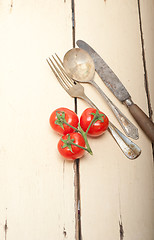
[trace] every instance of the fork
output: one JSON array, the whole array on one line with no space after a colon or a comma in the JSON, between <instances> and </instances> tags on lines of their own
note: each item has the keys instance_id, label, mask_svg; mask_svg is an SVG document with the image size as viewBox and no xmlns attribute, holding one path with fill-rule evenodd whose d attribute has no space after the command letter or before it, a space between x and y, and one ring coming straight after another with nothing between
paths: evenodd
<instances>
[{"instance_id":1,"label":"fork","mask_svg":"<svg viewBox=\"0 0 154 240\"><path fill-rule=\"evenodd\" d=\"M74 98L79 98L85 100L90 106L99 110L97 106L87 97L84 91L84 88L80 83L76 82L68 76L63 66L63 63L56 53L54 57L52 54L52 59L50 58L46 59L52 71L61 85L70 96ZM141 151L141 149L133 142L127 137L109 121L108 131L112 136L126 157L132 160L136 158L140 155Z\"/></svg>"}]
</instances>

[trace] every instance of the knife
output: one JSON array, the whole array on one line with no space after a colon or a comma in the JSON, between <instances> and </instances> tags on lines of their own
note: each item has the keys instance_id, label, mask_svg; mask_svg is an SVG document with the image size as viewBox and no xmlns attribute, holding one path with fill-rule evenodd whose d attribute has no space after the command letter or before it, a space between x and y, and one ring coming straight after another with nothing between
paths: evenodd
<instances>
[{"instance_id":1,"label":"knife","mask_svg":"<svg viewBox=\"0 0 154 240\"><path fill-rule=\"evenodd\" d=\"M87 43L81 40L76 41L78 47L83 49L89 53L93 60L95 65L95 69L98 74L105 84L112 92L117 98L120 101L125 104L128 108L131 114L141 128L153 143L154 141L154 124L146 114L140 109L138 105L134 104L132 100L130 95L120 80L102 58L96 53L94 49L90 47Z\"/></svg>"}]
</instances>

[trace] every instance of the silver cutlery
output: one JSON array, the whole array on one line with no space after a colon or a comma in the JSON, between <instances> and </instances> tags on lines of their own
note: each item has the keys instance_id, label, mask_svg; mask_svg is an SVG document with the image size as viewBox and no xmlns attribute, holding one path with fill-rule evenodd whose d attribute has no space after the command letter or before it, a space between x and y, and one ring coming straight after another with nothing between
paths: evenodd
<instances>
[{"instance_id":1,"label":"silver cutlery","mask_svg":"<svg viewBox=\"0 0 154 240\"><path fill-rule=\"evenodd\" d=\"M72 49L68 51L65 55L63 59L63 64L65 69L67 73L72 79L81 83L88 83L94 86L104 99L112 111L119 122L124 131L126 135L134 139L139 139L138 130L128 119L118 108L106 95L94 80L95 70L95 66L93 60L89 54L84 50L80 48L72 48Z\"/></svg>"},{"instance_id":2,"label":"silver cutlery","mask_svg":"<svg viewBox=\"0 0 154 240\"><path fill-rule=\"evenodd\" d=\"M130 112L138 124L151 141L154 142L154 124L148 116L133 102L130 95L122 83L112 70L100 56L96 53L94 49L90 47L87 43L81 40L77 40L77 45L81 48L87 51L92 58L94 62L96 71L102 80L105 84L112 92L118 100L125 104L128 108Z\"/></svg>"},{"instance_id":3,"label":"silver cutlery","mask_svg":"<svg viewBox=\"0 0 154 240\"><path fill-rule=\"evenodd\" d=\"M76 82L69 77L66 72L63 66L63 64L59 57L58 57L55 53L56 57L52 56L52 60L51 58L47 59L47 61L52 71L61 85L70 96L74 98L80 98L84 100L91 106L94 108L98 109L94 103L86 96L84 92L84 88L80 83ZM108 129L109 133L113 136L114 140L115 140L126 157L132 160L136 158L140 155L141 151L141 149L127 137L122 133L110 122L109 121L109 125Z\"/></svg>"}]
</instances>

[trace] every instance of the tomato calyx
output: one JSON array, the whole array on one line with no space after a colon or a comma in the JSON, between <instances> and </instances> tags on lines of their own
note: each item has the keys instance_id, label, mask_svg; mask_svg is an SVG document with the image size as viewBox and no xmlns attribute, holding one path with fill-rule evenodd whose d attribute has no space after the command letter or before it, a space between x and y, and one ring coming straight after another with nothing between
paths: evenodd
<instances>
[{"instance_id":1,"label":"tomato calyx","mask_svg":"<svg viewBox=\"0 0 154 240\"><path fill-rule=\"evenodd\" d=\"M94 116L88 127L86 131L87 134L89 130L93 123L94 124L96 121L101 120L99 121L104 122L104 120L106 117L106 115L102 113L99 113L99 111L97 108L96 113L91 113L89 114Z\"/></svg>"},{"instance_id":2,"label":"tomato calyx","mask_svg":"<svg viewBox=\"0 0 154 240\"><path fill-rule=\"evenodd\" d=\"M68 147L71 152L73 152L72 149L71 145L74 143L74 139L72 139L70 138L70 134L67 134L67 139L66 140L62 139L62 138L61 136L61 141L65 144L61 147L63 148Z\"/></svg>"},{"instance_id":3,"label":"tomato calyx","mask_svg":"<svg viewBox=\"0 0 154 240\"><path fill-rule=\"evenodd\" d=\"M68 137L66 140L65 140L61 138L61 141L64 142L63 148L68 147L71 152L72 150L71 145L74 145L85 150L91 154L91 155L93 154L87 139L87 133L84 132L79 123L78 126L79 130L68 123L67 122L65 118L65 112L61 111L56 111L57 120L55 121L55 125L56 124L62 127L63 129L63 124L65 124L72 128L77 132L78 132L83 136L86 146L86 148L83 147L79 145L74 143L74 139L70 139L70 135L68 134L67 133Z\"/></svg>"},{"instance_id":4,"label":"tomato calyx","mask_svg":"<svg viewBox=\"0 0 154 240\"><path fill-rule=\"evenodd\" d=\"M65 118L65 112L61 111L56 111L57 120L55 120L55 124L60 125L58 126L62 127L63 130L64 128L63 124L65 124L74 129L75 131L78 130L78 129L67 123L66 119Z\"/></svg>"},{"instance_id":5,"label":"tomato calyx","mask_svg":"<svg viewBox=\"0 0 154 240\"><path fill-rule=\"evenodd\" d=\"M96 110L96 113L92 113L90 114L94 116L93 122L94 124L97 120L101 120L99 121L104 122L103 116L105 119L106 115L102 113L101 115L99 112L99 110Z\"/></svg>"},{"instance_id":6,"label":"tomato calyx","mask_svg":"<svg viewBox=\"0 0 154 240\"><path fill-rule=\"evenodd\" d=\"M75 140L70 138L70 134L67 134L67 139L66 140L62 139L62 138L61 136L61 141L65 144L61 147L63 148L68 147L71 152L73 152L72 149L72 145L73 145L80 148L85 150L89 152L90 153L91 153L90 149L87 148L89 147L86 148L75 143L74 142Z\"/></svg>"},{"instance_id":7,"label":"tomato calyx","mask_svg":"<svg viewBox=\"0 0 154 240\"><path fill-rule=\"evenodd\" d=\"M61 111L56 111L57 121L56 119L55 124L59 125L63 130L64 128L63 124L66 123L65 116L65 112ZM60 114L61 112L61 116Z\"/></svg>"}]
</instances>

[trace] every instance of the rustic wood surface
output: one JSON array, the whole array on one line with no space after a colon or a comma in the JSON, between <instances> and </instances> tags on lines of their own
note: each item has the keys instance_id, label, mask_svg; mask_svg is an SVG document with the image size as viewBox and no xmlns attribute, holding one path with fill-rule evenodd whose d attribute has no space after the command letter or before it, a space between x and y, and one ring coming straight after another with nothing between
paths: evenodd
<instances>
[{"instance_id":1,"label":"rustic wood surface","mask_svg":"<svg viewBox=\"0 0 154 240\"><path fill-rule=\"evenodd\" d=\"M134 142L141 148L142 152L138 158L132 161L126 158L109 133L105 133L102 137L89 140L93 152L93 156L86 154L81 160L71 163L63 159L58 153L56 147L59 137L51 129L49 125L49 117L52 111L61 106L76 110L79 116L88 105L81 100L74 101L61 87L52 73L46 61L47 57L56 52L62 58L66 51L76 46L76 40L81 39L88 42L104 59L116 73L130 93L134 102L138 104L151 118L154 107L154 50L153 46L154 38L154 0L122 1L104 0L87 1L55 0L26 0L0 0L0 107L1 111L0 124L0 240L32 240L53 239L60 240L64 239L73 240L154 240L154 192L153 157L152 144L138 126L140 138ZM85 84L86 93L122 132L121 127L104 101L92 87ZM137 125L127 109L112 94L96 74L94 79L110 98L133 123Z\"/></svg>"}]
</instances>

